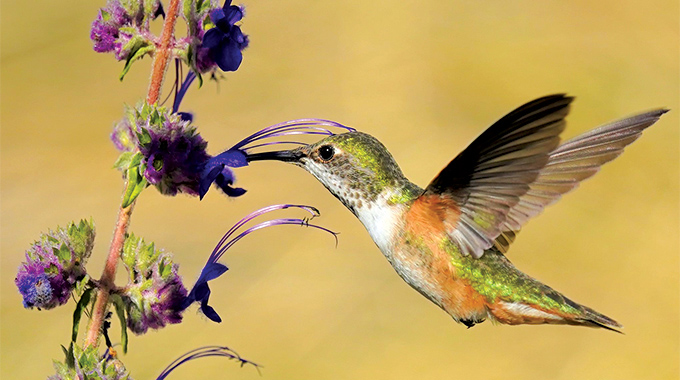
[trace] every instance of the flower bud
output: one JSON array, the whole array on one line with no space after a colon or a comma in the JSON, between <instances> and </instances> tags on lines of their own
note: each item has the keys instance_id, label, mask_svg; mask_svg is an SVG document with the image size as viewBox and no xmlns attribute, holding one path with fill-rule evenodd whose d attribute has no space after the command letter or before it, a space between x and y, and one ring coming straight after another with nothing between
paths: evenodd
<instances>
[{"instance_id":1,"label":"flower bud","mask_svg":"<svg viewBox=\"0 0 680 380\"><path fill-rule=\"evenodd\" d=\"M114 352L110 349L103 355L99 354L98 349L94 346L89 346L84 349L78 346L72 344L70 350L66 351L67 359L63 362L54 361L54 367L57 373L49 377L48 380L74 380L78 379L97 380L132 380L129 373L120 360L116 357Z\"/></svg>"},{"instance_id":2,"label":"flower bud","mask_svg":"<svg viewBox=\"0 0 680 380\"><path fill-rule=\"evenodd\" d=\"M123 251L122 258L129 275L129 283L121 295L126 305L127 317L127 325L134 334L144 334L149 328L158 329L170 324L180 323L182 319L182 304L187 295L187 291L182 282L181 278L177 273L178 265L172 262L172 258L170 253L155 248L153 243L147 244L141 239L131 235L126 240Z\"/></svg>"}]
</instances>

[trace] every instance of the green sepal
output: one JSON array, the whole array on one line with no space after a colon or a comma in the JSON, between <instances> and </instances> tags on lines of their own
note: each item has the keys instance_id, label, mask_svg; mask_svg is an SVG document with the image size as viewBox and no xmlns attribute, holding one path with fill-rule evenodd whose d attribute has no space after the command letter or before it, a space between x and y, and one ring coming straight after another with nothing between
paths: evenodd
<instances>
[{"instance_id":1,"label":"green sepal","mask_svg":"<svg viewBox=\"0 0 680 380\"><path fill-rule=\"evenodd\" d=\"M147 272L158 259L162 252L160 249L156 249L155 244L152 242L147 244L143 238L139 238L132 234L126 238L123 248L121 258L123 262L128 268L128 270L132 272L134 267L134 271L142 275Z\"/></svg>"},{"instance_id":2,"label":"green sepal","mask_svg":"<svg viewBox=\"0 0 680 380\"><path fill-rule=\"evenodd\" d=\"M58 275L59 273L59 269L55 264L51 263L46 269L45 267L45 273L47 274Z\"/></svg>"},{"instance_id":3,"label":"green sepal","mask_svg":"<svg viewBox=\"0 0 680 380\"><path fill-rule=\"evenodd\" d=\"M76 341L78 333L80 321L82 316L83 312L90 302L92 297L93 288L87 288L83 293L80 299L77 304L73 314L72 339L71 338L72 344Z\"/></svg>"},{"instance_id":4,"label":"green sepal","mask_svg":"<svg viewBox=\"0 0 680 380\"><path fill-rule=\"evenodd\" d=\"M164 257L159 263L159 271L161 278L165 279L166 278L170 275L172 274L172 262L167 263Z\"/></svg>"},{"instance_id":5,"label":"green sepal","mask_svg":"<svg viewBox=\"0 0 680 380\"><path fill-rule=\"evenodd\" d=\"M119 170L124 171L129 167L131 162L134 155L134 153L132 152L123 152L117 159L113 166L114 168Z\"/></svg>"},{"instance_id":6,"label":"green sepal","mask_svg":"<svg viewBox=\"0 0 680 380\"><path fill-rule=\"evenodd\" d=\"M62 262L66 263L70 263L70 262L72 258L71 250L69 248L66 244L67 243L62 243L59 249L55 252L57 256Z\"/></svg>"},{"instance_id":7,"label":"green sepal","mask_svg":"<svg viewBox=\"0 0 680 380\"><path fill-rule=\"evenodd\" d=\"M125 265L129 268L133 268L135 263L136 257L136 252L137 240L133 234L128 234L124 242L123 249L121 255L121 259Z\"/></svg>"},{"instance_id":8,"label":"green sepal","mask_svg":"<svg viewBox=\"0 0 680 380\"><path fill-rule=\"evenodd\" d=\"M153 16L153 14L155 10L155 6L157 2L153 0L150 1L148 0L143 1L143 2L145 17L148 15L149 16Z\"/></svg>"},{"instance_id":9,"label":"green sepal","mask_svg":"<svg viewBox=\"0 0 680 380\"><path fill-rule=\"evenodd\" d=\"M191 27L191 24L195 19L196 12L194 11L197 9L195 5L196 4L196 0L184 0L183 3L183 13L184 17L188 24L190 24L189 27Z\"/></svg>"},{"instance_id":10,"label":"green sepal","mask_svg":"<svg viewBox=\"0 0 680 380\"><path fill-rule=\"evenodd\" d=\"M111 15L108 11L103 8L100 9L100 10L102 21L107 22L111 19Z\"/></svg>"},{"instance_id":11,"label":"green sepal","mask_svg":"<svg viewBox=\"0 0 680 380\"><path fill-rule=\"evenodd\" d=\"M127 184L122 203L122 208L128 207L139 195L147 186L148 182L142 173L146 170L146 165L141 163L142 157L142 153L138 152L131 158L127 171Z\"/></svg>"},{"instance_id":12,"label":"green sepal","mask_svg":"<svg viewBox=\"0 0 680 380\"><path fill-rule=\"evenodd\" d=\"M85 370L91 369L95 369L100 361L100 360L97 348L94 346L88 346L83 350L77 350L81 351L78 359L79 367Z\"/></svg>"},{"instance_id":13,"label":"green sepal","mask_svg":"<svg viewBox=\"0 0 680 380\"><path fill-rule=\"evenodd\" d=\"M76 257L76 260L81 260L89 256L94 245L95 231L94 220L91 218L88 220L82 218L78 224L71 222L66 230L70 240L72 250Z\"/></svg>"},{"instance_id":14,"label":"green sepal","mask_svg":"<svg viewBox=\"0 0 680 380\"><path fill-rule=\"evenodd\" d=\"M137 136L139 143L140 146L145 146L151 143L151 139L150 132L145 128L141 128L141 129L138 133L137 131Z\"/></svg>"},{"instance_id":15,"label":"green sepal","mask_svg":"<svg viewBox=\"0 0 680 380\"><path fill-rule=\"evenodd\" d=\"M111 300L114 306L121 325L121 343L123 348L123 352L127 354L128 344L128 339L127 326L125 314L125 306L123 301L120 295L116 294L111 294Z\"/></svg>"}]
</instances>

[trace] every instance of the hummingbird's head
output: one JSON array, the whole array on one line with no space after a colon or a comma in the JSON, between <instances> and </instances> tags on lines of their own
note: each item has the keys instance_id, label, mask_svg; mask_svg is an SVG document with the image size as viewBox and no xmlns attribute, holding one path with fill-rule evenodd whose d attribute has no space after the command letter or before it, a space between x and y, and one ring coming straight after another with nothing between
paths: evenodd
<instances>
[{"instance_id":1,"label":"hummingbird's head","mask_svg":"<svg viewBox=\"0 0 680 380\"><path fill-rule=\"evenodd\" d=\"M356 208L362 208L365 202L373 202L375 198L386 190L401 189L405 184L410 184L391 155L381 142L368 134L354 131L346 133L332 135L312 144L291 150L248 154L248 161L267 160L278 160L292 163L303 168L317 178L325 187L351 210L356 213Z\"/></svg>"}]
</instances>

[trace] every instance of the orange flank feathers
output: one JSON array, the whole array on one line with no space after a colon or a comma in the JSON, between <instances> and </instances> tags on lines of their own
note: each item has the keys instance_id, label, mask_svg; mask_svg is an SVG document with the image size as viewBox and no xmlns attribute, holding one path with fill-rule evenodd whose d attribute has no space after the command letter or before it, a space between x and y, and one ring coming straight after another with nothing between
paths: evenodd
<instances>
[{"instance_id":1,"label":"orange flank feathers","mask_svg":"<svg viewBox=\"0 0 680 380\"><path fill-rule=\"evenodd\" d=\"M410 208L405 214L404 220L405 224L403 233L394 248L394 259L400 262L410 270L411 274L419 278L421 284L425 282L427 291L423 291L412 285L417 290L442 308L456 320L464 322L470 326L485 319L487 315L487 299L474 289L468 280L456 276L454 267L451 263L451 256L440 244L442 240L447 238L446 232L446 226L455 224L460 214L454 201L438 195L424 195L415 200Z\"/></svg>"}]
</instances>

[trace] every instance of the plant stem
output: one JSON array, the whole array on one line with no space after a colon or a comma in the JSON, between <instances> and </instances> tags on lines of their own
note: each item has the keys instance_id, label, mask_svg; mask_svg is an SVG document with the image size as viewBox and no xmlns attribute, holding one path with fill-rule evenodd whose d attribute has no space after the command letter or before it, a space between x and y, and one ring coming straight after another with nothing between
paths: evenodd
<instances>
[{"instance_id":1,"label":"plant stem","mask_svg":"<svg viewBox=\"0 0 680 380\"><path fill-rule=\"evenodd\" d=\"M119 210L117 222L105 266L102 274L92 317L90 322L85 341L85 346L96 345L101 334L101 328L105 318L109 303L110 292L116 288L114 283L117 266L128 229L132 212L135 202L127 207ZM171 0L166 15L160 39L160 43L154 55L150 84L146 100L148 104L157 103L171 54L171 45L174 35L174 31L179 9L180 0Z\"/></svg>"},{"instance_id":2,"label":"plant stem","mask_svg":"<svg viewBox=\"0 0 680 380\"><path fill-rule=\"evenodd\" d=\"M148 104L153 104L157 102L170 58L170 45L173 39L174 31L179 9L180 0L171 0L169 6L164 23L161 35L161 41L154 56L153 66L148 94L146 99Z\"/></svg>"},{"instance_id":3,"label":"plant stem","mask_svg":"<svg viewBox=\"0 0 680 380\"><path fill-rule=\"evenodd\" d=\"M134 205L134 201L130 206L120 209L112 241L106 263L99 283L100 285L92 317L85 341L85 346L95 345L99 338L101 331L101 327L105 318L111 289L115 287L114 281L119 257L122 250Z\"/></svg>"}]
</instances>

